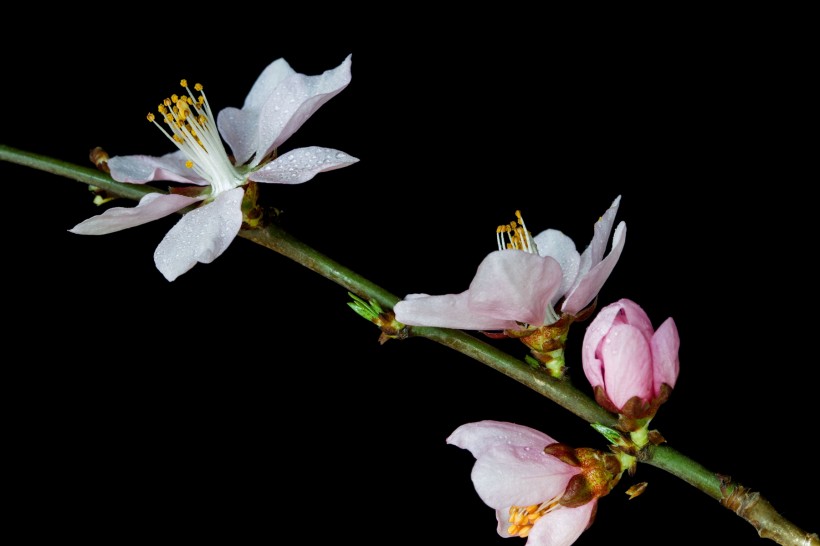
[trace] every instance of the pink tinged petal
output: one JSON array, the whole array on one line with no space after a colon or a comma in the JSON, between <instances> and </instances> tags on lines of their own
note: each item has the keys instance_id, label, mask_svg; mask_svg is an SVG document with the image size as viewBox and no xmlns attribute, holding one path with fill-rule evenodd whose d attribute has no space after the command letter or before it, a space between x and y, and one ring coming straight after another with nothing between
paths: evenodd
<instances>
[{"instance_id":1,"label":"pink tinged petal","mask_svg":"<svg viewBox=\"0 0 820 546\"><path fill-rule=\"evenodd\" d=\"M271 85L273 78L263 86L253 88L254 96L242 110L227 107L216 116L219 131L234 153L237 164L243 164L253 157L252 166L258 165L264 157L285 141L325 103L345 88L351 82L351 56L349 56L336 68L315 77L294 73Z\"/></svg>"},{"instance_id":2,"label":"pink tinged petal","mask_svg":"<svg viewBox=\"0 0 820 546\"><path fill-rule=\"evenodd\" d=\"M624 299L606 306L599 311L586 330L582 346L582 364L584 372L590 384L594 387L604 385L604 378L603 363L599 354L601 343L615 323L625 323L625 312L623 308Z\"/></svg>"},{"instance_id":3,"label":"pink tinged petal","mask_svg":"<svg viewBox=\"0 0 820 546\"><path fill-rule=\"evenodd\" d=\"M622 408L631 397L638 396L644 400L650 400L653 396L653 384L652 355L649 341L639 329L627 324L614 324L602 342L600 348L600 356L603 362L604 378L604 384L607 396L618 408Z\"/></svg>"},{"instance_id":4,"label":"pink tinged petal","mask_svg":"<svg viewBox=\"0 0 820 546\"><path fill-rule=\"evenodd\" d=\"M269 65L257 79L247 97L241 110L233 107L225 108L217 114L217 124L219 132L232 151L237 164L244 164L255 152L257 148L258 134L256 127L259 117L259 113L266 100L280 83L296 73L285 60L280 58Z\"/></svg>"},{"instance_id":5,"label":"pink tinged petal","mask_svg":"<svg viewBox=\"0 0 820 546\"><path fill-rule=\"evenodd\" d=\"M538 234L534 239L540 256L549 256L553 258L560 264L563 276L561 285L556 296L559 298L568 292L571 287L574 283L578 274L580 261L580 256L576 249L575 243L567 236L558 230L548 229Z\"/></svg>"},{"instance_id":6,"label":"pink tinged petal","mask_svg":"<svg viewBox=\"0 0 820 546\"><path fill-rule=\"evenodd\" d=\"M416 326L427 326L471 330L499 330L517 328L517 324L513 321L475 313L470 309L467 292L435 296L409 296L395 305L394 310L396 320L407 325Z\"/></svg>"},{"instance_id":7,"label":"pink tinged petal","mask_svg":"<svg viewBox=\"0 0 820 546\"><path fill-rule=\"evenodd\" d=\"M626 233L626 224L622 221L616 229L613 241L613 248L607 257L578 278L575 285L567 296L561 308L563 312L573 315L577 314L586 307L595 299L617 263L621 255L624 246Z\"/></svg>"},{"instance_id":8,"label":"pink tinged petal","mask_svg":"<svg viewBox=\"0 0 820 546\"><path fill-rule=\"evenodd\" d=\"M134 207L116 207L106 210L103 214L92 217L78 224L68 231L85 235L98 235L107 234L147 223L169 215L185 207L198 202L200 200L180 195L156 193L149 193L140 199L139 203Z\"/></svg>"},{"instance_id":9,"label":"pink tinged petal","mask_svg":"<svg viewBox=\"0 0 820 546\"><path fill-rule=\"evenodd\" d=\"M259 142L255 164L265 155L282 144L306 122L319 108L345 88L351 82L351 63L352 55L348 55L342 63L334 69L328 70L318 76L308 76L301 74L296 74L284 80L277 86L262 108L258 124Z\"/></svg>"},{"instance_id":10,"label":"pink tinged petal","mask_svg":"<svg viewBox=\"0 0 820 546\"><path fill-rule=\"evenodd\" d=\"M267 99L270 94L281 82L297 73L290 66L285 59L280 58L268 65L259 76L247 96L243 106L243 110L252 110L260 108Z\"/></svg>"},{"instance_id":11,"label":"pink tinged petal","mask_svg":"<svg viewBox=\"0 0 820 546\"><path fill-rule=\"evenodd\" d=\"M477 493L484 503L495 509L507 508L513 505L525 506L551 500L561 496L564 492L570 479L581 470L543 453L543 447L523 447L503 444L488 448L477 459L472 471L471 477Z\"/></svg>"},{"instance_id":12,"label":"pink tinged petal","mask_svg":"<svg viewBox=\"0 0 820 546\"><path fill-rule=\"evenodd\" d=\"M658 328L651 340L651 349L653 358L654 390L655 395L659 394L660 387L664 383L674 388L679 372L679 347L680 343L679 336L674 320L670 317Z\"/></svg>"},{"instance_id":13,"label":"pink tinged petal","mask_svg":"<svg viewBox=\"0 0 820 546\"><path fill-rule=\"evenodd\" d=\"M593 237L591 241L583 253L588 256L588 264L590 269L600 262L604 254L619 206L621 196L618 196L599 220L595 223ZM582 274L587 271L581 271Z\"/></svg>"},{"instance_id":14,"label":"pink tinged petal","mask_svg":"<svg viewBox=\"0 0 820 546\"><path fill-rule=\"evenodd\" d=\"M208 185L208 181L204 180L191 169L184 166L188 158L181 150L158 157L144 155L116 156L109 159L107 163L112 177L119 182L134 183L143 183L158 180L192 183L198 185Z\"/></svg>"},{"instance_id":15,"label":"pink tinged petal","mask_svg":"<svg viewBox=\"0 0 820 546\"><path fill-rule=\"evenodd\" d=\"M527 546L571 546L589 525L598 500L594 500L586 504L575 508L560 507L548 513L535 522L528 537Z\"/></svg>"},{"instance_id":16,"label":"pink tinged petal","mask_svg":"<svg viewBox=\"0 0 820 546\"><path fill-rule=\"evenodd\" d=\"M483 315L540 326L545 323L547 312L560 286L562 275L561 266L552 257L543 257L516 250L502 250L492 252L482 261L468 291L470 308Z\"/></svg>"},{"instance_id":17,"label":"pink tinged petal","mask_svg":"<svg viewBox=\"0 0 820 546\"><path fill-rule=\"evenodd\" d=\"M511 535L508 531L511 525L509 521L510 518L509 507L507 508L497 509L496 511L497 529L497 533L504 538L508 538L519 535Z\"/></svg>"},{"instance_id":18,"label":"pink tinged petal","mask_svg":"<svg viewBox=\"0 0 820 546\"><path fill-rule=\"evenodd\" d=\"M212 202L191 211L183 216L180 220L166 235L157 248L154 254L155 264L168 281L172 281L192 268L197 262L210 263L225 251L233 240L241 227L242 219L241 204L244 192L243 188L235 188L219 194Z\"/></svg>"},{"instance_id":19,"label":"pink tinged petal","mask_svg":"<svg viewBox=\"0 0 820 546\"><path fill-rule=\"evenodd\" d=\"M348 166L359 161L357 158L335 149L319 147L315 146L295 149L279 157L274 161L267 164L249 176L249 180L265 183L298 184L305 182L313 178L316 174Z\"/></svg>"},{"instance_id":20,"label":"pink tinged petal","mask_svg":"<svg viewBox=\"0 0 820 546\"><path fill-rule=\"evenodd\" d=\"M654 334L654 329L648 316L641 306L628 298L623 298L611 305L618 307L619 312L616 318L616 322L629 324L634 327L638 328L644 335L647 339L651 339Z\"/></svg>"},{"instance_id":21,"label":"pink tinged petal","mask_svg":"<svg viewBox=\"0 0 820 546\"><path fill-rule=\"evenodd\" d=\"M487 450L498 445L508 445L540 449L557 442L553 438L535 429L512 423L486 420L467 424L458 427L447 439L447 443L470 451L474 457L478 458Z\"/></svg>"}]
</instances>

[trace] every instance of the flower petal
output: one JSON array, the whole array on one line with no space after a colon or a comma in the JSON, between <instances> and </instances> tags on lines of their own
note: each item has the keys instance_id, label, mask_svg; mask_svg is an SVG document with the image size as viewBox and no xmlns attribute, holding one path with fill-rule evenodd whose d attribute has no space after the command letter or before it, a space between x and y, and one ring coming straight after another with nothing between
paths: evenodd
<instances>
[{"instance_id":1,"label":"flower petal","mask_svg":"<svg viewBox=\"0 0 820 546\"><path fill-rule=\"evenodd\" d=\"M284 154L250 175L249 179L256 182L268 183L297 184L305 182L313 178L316 174L344 167L360 161L356 158L336 149L312 146L314 147L299 148Z\"/></svg>"},{"instance_id":2,"label":"flower petal","mask_svg":"<svg viewBox=\"0 0 820 546\"><path fill-rule=\"evenodd\" d=\"M649 341L639 329L628 324L615 324L609 331L600 348L600 354L603 361L604 381L607 396L618 408L622 408L631 397L636 396L648 401L653 395L653 383L652 356Z\"/></svg>"},{"instance_id":3,"label":"flower petal","mask_svg":"<svg viewBox=\"0 0 820 546\"><path fill-rule=\"evenodd\" d=\"M255 82L246 98L243 106L243 110L254 110L262 107L272 91L277 86L283 81L289 77L298 74L290 66L285 59L281 58L274 61L265 68Z\"/></svg>"},{"instance_id":4,"label":"flower petal","mask_svg":"<svg viewBox=\"0 0 820 546\"><path fill-rule=\"evenodd\" d=\"M600 262L604 254L619 206L621 196L619 195L605 212L599 220L595 223L593 237L591 241L584 251L581 257L581 265L580 274L583 275Z\"/></svg>"},{"instance_id":5,"label":"flower petal","mask_svg":"<svg viewBox=\"0 0 820 546\"><path fill-rule=\"evenodd\" d=\"M626 224L621 221L615 232L612 249L606 258L595 265L587 272L583 274L576 280L576 284L570 292L561 307L562 312L572 315L576 315L593 301L600 291L617 263L624 247L626 231Z\"/></svg>"},{"instance_id":6,"label":"flower petal","mask_svg":"<svg viewBox=\"0 0 820 546\"><path fill-rule=\"evenodd\" d=\"M502 319L473 312L469 306L467 291L462 293L433 296L422 294L411 294L394 306L395 319L399 322L413 326L427 326L471 330L500 330L519 327L514 321Z\"/></svg>"},{"instance_id":7,"label":"flower petal","mask_svg":"<svg viewBox=\"0 0 820 546\"><path fill-rule=\"evenodd\" d=\"M148 194L141 198L138 204L134 207L114 207L107 210L102 214L89 218L73 227L69 232L86 235L98 235L107 234L147 223L171 214L187 206L198 202L200 200L180 195L157 193Z\"/></svg>"},{"instance_id":8,"label":"flower petal","mask_svg":"<svg viewBox=\"0 0 820 546\"><path fill-rule=\"evenodd\" d=\"M508 508L513 505L525 506L551 500L560 497L564 492L570 479L581 470L543 452L543 447L525 447L503 444L499 444L484 451L477 459L472 471L471 477L477 493L485 504L496 509Z\"/></svg>"},{"instance_id":9,"label":"flower petal","mask_svg":"<svg viewBox=\"0 0 820 546\"><path fill-rule=\"evenodd\" d=\"M447 439L447 443L470 451L477 459L487 450L497 445L510 445L540 449L557 442L553 438L535 429L513 423L488 420L477 422L460 425Z\"/></svg>"},{"instance_id":10,"label":"flower petal","mask_svg":"<svg viewBox=\"0 0 820 546\"><path fill-rule=\"evenodd\" d=\"M571 546L589 525L598 501L594 500L586 504L575 508L560 507L548 513L535 522L528 537L527 546Z\"/></svg>"},{"instance_id":11,"label":"flower petal","mask_svg":"<svg viewBox=\"0 0 820 546\"><path fill-rule=\"evenodd\" d=\"M540 256L517 250L498 250L490 253L481 263L468 291L470 308L475 312L500 319L511 320L536 326L545 324L547 313L560 286L562 278L561 268L556 260L548 256Z\"/></svg>"},{"instance_id":12,"label":"flower petal","mask_svg":"<svg viewBox=\"0 0 820 546\"><path fill-rule=\"evenodd\" d=\"M679 372L679 347L680 343L679 336L674 320L670 317L657 329L650 342L653 357L654 395L658 394L662 384L664 383L674 388Z\"/></svg>"},{"instance_id":13,"label":"flower petal","mask_svg":"<svg viewBox=\"0 0 820 546\"><path fill-rule=\"evenodd\" d=\"M234 108L223 109L216 118L220 133L231 148L238 164L243 164L253 157L250 167L256 166L272 151L284 142L325 103L345 88L351 82L351 54L340 65L317 76L307 76L296 72L280 79L278 74L273 74L262 83L252 89L253 96L246 100L246 106L241 110Z\"/></svg>"},{"instance_id":14,"label":"flower petal","mask_svg":"<svg viewBox=\"0 0 820 546\"><path fill-rule=\"evenodd\" d=\"M192 183L198 185L208 185L207 181L198 176L193 170L186 167L187 156L180 150L158 157L143 155L117 156L110 158L107 162L112 178L120 182L135 183L143 183L158 180Z\"/></svg>"},{"instance_id":15,"label":"flower petal","mask_svg":"<svg viewBox=\"0 0 820 546\"><path fill-rule=\"evenodd\" d=\"M226 250L240 229L242 221L241 203L245 191L240 187L221 193L211 202L191 211L183 216L180 220L166 235L157 248L154 254L155 264L168 281L172 281L192 268L197 262L210 263Z\"/></svg>"},{"instance_id":16,"label":"flower petal","mask_svg":"<svg viewBox=\"0 0 820 546\"><path fill-rule=\"evenodd\" d=\"M566 294L575 282L578 275L580 256L572 239L561 232L553 229L547 229L536 236L534 240L540 256L549 256L553 258L560 264L562 271L562 282L557 294L558 298Z\"/></svg>"}]
</instances>

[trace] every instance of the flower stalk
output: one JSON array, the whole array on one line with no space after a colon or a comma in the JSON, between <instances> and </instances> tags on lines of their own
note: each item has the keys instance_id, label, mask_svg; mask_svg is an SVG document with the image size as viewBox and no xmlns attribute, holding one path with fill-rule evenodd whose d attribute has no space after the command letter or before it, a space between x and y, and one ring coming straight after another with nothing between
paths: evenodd
<instances>
[{"instance_id":1,"label":"flower stalk","mask_svg":"<svg viewBox=\"0 0 820 546\"><path fill-rule=\"evenodd\" d=\"M685 481L716 500L755 527L760 536L785 546L820 546L820 537L800 528L784 517L763 497L722 475L713 472L669 446L650 443L640 450L638 461L659 468ZM618 424L617 416L603 409L588 396L566 381L556 381L544 371L534 369L529 365L462 331L433 327L408 327L409 336L426 338L456 350L510 377L550 399L588 422L612 428ZM277 252L297 262L357 295L361 301L374 302L384 309L391 308L399 301L398 297L298 240L277 226L271 225L264 228L241 230L239 236ZM148 186L119 183L97 168L85 167L0 144L0 160L9 162L75 180L127 199L138 200L152 192L164 192Z\"/></svg>"}]
</instances>

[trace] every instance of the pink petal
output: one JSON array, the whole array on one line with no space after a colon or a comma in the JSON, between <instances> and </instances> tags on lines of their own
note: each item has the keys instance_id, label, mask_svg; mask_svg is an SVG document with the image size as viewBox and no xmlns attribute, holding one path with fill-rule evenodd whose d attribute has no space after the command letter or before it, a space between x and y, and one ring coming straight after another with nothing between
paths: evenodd
<instances>
[{"instance_id":1,"label":"pink petal","mask_svg":"<svg viewBox=\"0 0 820 546\"><path fill-rule=\"evenodd\" d=\"M221 193L211 202L193 210L183 216L180 220L166 235L157 248L154 254L155 264L168 281L172 281L192 268L197 262L210 263L226 250L240 229L242 221L241 203L245 191L240 187Z\"/></svg>"},{"instance_id":2,"label":"pink petal","mask_svg":"<svg viewBox=\"0 0 820 546\"><path fill-rule=\"evenodd\" d=\"M149 193L140 199L139 203L134 207L113 207L101 214L90 218L78 224L68 231L74 233L88 235L98 235L107 234L147 223L171 214L185 207L198 202L197 199L175 194Z\"/></svg>"},{"instance_id":3,"label":"pink petal","mask_svg":"<svg viewBox=\"0 0 820 546\"><path fill-rule=\"evenodd\" d=\"M649 341L639 329L627 324L614 324L603 341L600 348L600 355L603 361L604 381L607 396L618 408L622 408L631 397L638 396L645 400L651 399L653 395L653 383L652 356Z\"/></svg>"},{"instance_id":4,"label":"pink petal","mask_svg":"<svg viewBox=\"0 0 820 546\"><path fill-rule=\"evenodd\" d=\"M299 148L284 154L250 175L249 180L266 183L299 184L309 180L319 173L341 168L360 161L358 159L338 150L313 146L314 147Z\"/></svg>"},{"instance_id":5,"label":"pink petal","mask_svg":"<svg viewBox=\"0 0 820 546\"><path fill-rule=\"evenodd\" d=\"M536 521L528 537L527 546L569 546L573 544L588 526L598 500L594 500L586 504L575 508L559 507Z\"/></svg>"},{"instance_id":6,"label":"pink petal","mask_svg":"<svg viewBox=\"0 0 820 546\"><path fill-rule=\"evenodd\" d=\"M481 263L468 291L470 308L475 312L500 319L511 320L538 326L545 324L547 309L551 307L553 298L558 291L562 278L561 266L552 257L543 257L517 250L501 250L490 253Z\"/></svg>"},{"instance_id":7,"label":"pink petal","mask_svg":"<svg viewBox=\"0 0 820 546\"><path fill-rule=\"evenodd\" d=\"M396 320L404 324L414 326L427 326L471 330L500 330L518 328L517 324L513 321L485 315L473 312L469 307L468 292L435 296L423 295L411 295L396 304L394 310Z\"/></svg>"},{"instance_id":8,"label":"pink petal","mask_svg":"<svg viewBox=\"0 0 820 546\"><path fill-rule=\"evenodd\" d=\"M542 449L548 445L555 443L557 441L537 430L513 423L487 420L461 425L446 439L447 443L470 451L477 459L487 450L497 445L509 445Z\"/></svg>"},{"instance_id":9,"label":"pink petal","mask_svg":"<svg viewBox=\"0 0 820 546\"><path fill-rule=\"evenodd\" d=\"M662 384L664 383L674 388L679 372L679 347L680 343L679 336L674 320L670 317L658 328L651 340L651 348L653 357L654 393L657 395Z\"/></svg>"},{"instance_id":10,"label":"pink petal","mask_svg":"<svg viewBox=\"0 0 820 546\"><path fill-rule=\"evenodd\" d=\"M599 220L595 224L593 238L581 256L581 267L580 274L583 275L600 262L603 256L608 243L609 235L614 224L614 220L618 210L621 196L618 196Z\"/></svg>"},{"instance_id":11,"label":"pink petal","mask_svg":"<svg viewBox=\"0 0 820 546\"><path fill-rule=\"evenodd\" d=\"M209 183L184 165L188 158L182 151L178 150L160 157L156 157L144 155L116 156L109 159L107 163L112 177L119 182L136 183L143 183L158 180L192 183L198 185L205 185Z\"/></svg>"},{"instance_id":12,"label":"pink petal","mask_svg":"<svg viewBox=\"0 0 820 546\"><path fill-rule=\"evenodd\" d=\"M625 242L626 224L622 221L616 229L613 241L613 247L607 258L595 265L587 272L581 275L578 279L562 305L561 310L567 314L574 315L578 313L590 304L598 294L620 258Z\"/></svg>"},{"instance_id":13,"label":"pink petal","mask_svg":"<svg viewBox=\"0 0 820 546\"><path fill-rule=\"evenodd\" d=\"M587 328L584 337L582 347L582 364L584 372L590 384L594 387L604 385L603 361L597 356L602 341L613 325L621 310L621 304L615 303L607 306L600 310Z\"/></svg>"},{"instance_id":14,"label":"pink petal","mask_svg":"<svg viewBox=\"0 0 820 546\"><path fill-rule=\"evenodd\" d=\"M557 294L557 298L559 298L568 292L574 283L578 274L580 260L580 256L576 249L575 243L567 236L558 230L548 229L538 234L534 239L540 256L549 256L553 258L560 264L562 271L562 282Z\"/></svg>"},{"instance_id":15,"label":"pink petal","mask_svg":"<svg viewBox=\"0 0 820 546\"><path fill-rule=\"evenodd\" d=\"M620 310L615 321L617 323L626 323L639 329L648 340L654 335L654 329L650 320L643 308L633 301L625 297L610 305Z\"/></svg>"},{"instance_id":16,"label":"pink petal","mask_svg":"<svg viewBox=\"0 0 820 546\"><path fill-rule=\"evenodd\" d=\"M223 109L217 116L219 131L234 153L237 164L243 164L253 157L250 166L256 166L272 151L284 142L324 104L347 86L351 80L351 54L336 68L317 76L311 76L295 73L281 79L273 77L253 89L254 95L241 110L230 108Z\"/></svg>"},{"instance_id":17,"label":"pink petal","mask_svg":"<svg viewBox=\"0 0 820 546\"><path fill-rule=\"evenodd\" d=\"M570 479L581 470L543 452L543 446L535 447L525 447L503 444L499 444L484 451L477 459L472 471L471 477L477 493L484 503L495 509L507 508L513 505L525 506L551 500L561 496L564 492Z\"/></svg>"}]
</instances>

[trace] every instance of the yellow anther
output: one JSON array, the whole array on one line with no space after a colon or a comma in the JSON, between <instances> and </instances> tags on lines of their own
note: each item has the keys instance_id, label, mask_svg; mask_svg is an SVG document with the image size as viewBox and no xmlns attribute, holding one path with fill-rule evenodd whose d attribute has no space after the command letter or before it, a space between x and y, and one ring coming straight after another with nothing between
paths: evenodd
<instances>
[{"instance_id":1,"label":"yellow anther","mask_svg":"<svg viewBox=\"0 0 820 546\"><path fill-rule=\"evenodd\" d=\"M163 104L167 107L171 107L172 103L170 99L168 98L167 98L163 100Z\"/></svg>"},{"instance_id":2,"label":"yellow anther","mask_svg":"<svg viewBox=\"0 0 820 546\"><path fill-rule=\"evenodd\" d=\"M170 124L174 122L174 117L170 114L165 114L164 119L165 122Z\"/></svg>"},{"instance_id":3,"label":"yellow anther","mask_svg":"<svg viewBox=\"0 0 820 546\"><path fill-rule=\"evenodd\" d=\"M204 126L207 122L207 119L205 115L201 114L197 117L197 120L199 124Z\"/></svg>"},{"instance_id":4,"label":"yellow anther","mask_svg":"<svg viewBox=\"0 0 820 546\"><path fill-rule=\"evenodd\" d=\"M187 160L185 164L186 167L190 169L191 167L192 169L194 165L193 161L189 160Z\"/></svg>"},{"instance_id":5,"label":"yellow anther","mask_svg":"<svg viewBox=\"0 0 820 546\"><path fill-rule=\"evenodd\" d=\"M187 79L183 79L180 81L180 85L184 88L188 88Z\"/></svg>"},{"instance_id":6,"label":"yellow anther","mask_svg":"<svg viewBox=\"0 0 820 546\"><path fill-rule=\"evenodd\" d=\"M167 108L163 105L165 104L162 104L158 105L158 112L164 115L167 113Z\"/></svg>"},{"instance_id":7,"label":"yellow anther","mask_svg":"<svg viewBox=\"0 0 820 546\"><path fill-rule=\"evenodd\" d=\"M203 87L201 83L197 83L194 85L194 89L199 92L203 91Z\"/></svg>"},{"instance_id":8,"label":"yellow anther","mask_svg":"<svg viewBox=\"0 0 820 546\"><path fill-rule=\"evenodd\" d=\"M181 144L182 143L184 143L184 139L178 135L176 134L174 134L172 138L173 138L173 140Z\"/></svg>"},{"instance_id":9,"label":"yellow anther","mask_svg":"<svg viewBox=\"0 0 820 546\"><path fill-rule=\"evenodd\" d=\"M533 526L529 525L524 527L518 532L518 536L522 538L526 538L530 533L530 532Z\"/></svg>"},{"instance_id":10,"label":"yellow anther","mask_svg":"<svg viewBox=\"0 0 820 546\"><path fill-rule=\"evenodd\" d=\"M516 525L510 525L507 530L508 534L512 536L516 536L517 535L520 528Z\"/></svg>"},{"instance_id":11,"label":"yellow anther","mask_svg":"<svg viewBox=\"0 0 820 546\"><path fill-rule=\"evenodd\" d=\"M154 114L149 112L146 117L149 122L153 122L155 121L155 117Z\"/></svg>"}]
</instances>

